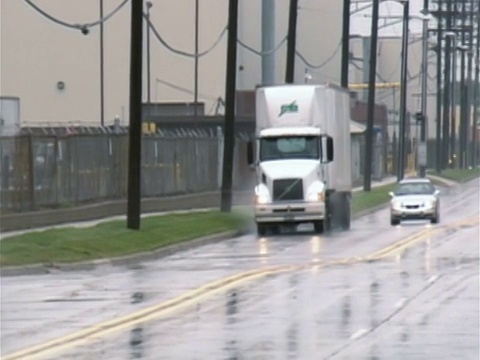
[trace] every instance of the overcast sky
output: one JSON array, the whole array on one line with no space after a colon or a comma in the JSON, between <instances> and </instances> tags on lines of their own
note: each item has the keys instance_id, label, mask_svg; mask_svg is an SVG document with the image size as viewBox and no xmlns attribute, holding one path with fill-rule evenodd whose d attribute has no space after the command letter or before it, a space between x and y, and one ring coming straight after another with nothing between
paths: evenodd
<instances>
[{"instance_id":1,"label":"overcast sky","mask_svg":"<svg viewBox=\"0 0 480 360\"><path fill-rule=\"evenodd\" d=\"M379 24L380 28L385 22L390 23L397 21L400 21L396 24L385 27L379 29L379 37L401 37L402 29L401 17L403 16L403 5L396 1L391 0L389 1L384 1L380 3L379 13L380 15ZM351 35L369 36L371 29L371 14L372 10L371 6L369 8L352 15L351 22ZM410 0L410 15L413 17L422 16L420 11L423 7L423 0ZM422 31L422 20L411 18L409 28L412 35L421 35ZM436 27L436 23L435 19L431 19L428 27ZM368 1L362 0L363 4L357 5L360 7L368 6ZM389 17L389 20L384 19L384 17ZM351 0L353 4L355 0ZM354 8L352 4L352 11Z\"/></svg>"}]
</instances>

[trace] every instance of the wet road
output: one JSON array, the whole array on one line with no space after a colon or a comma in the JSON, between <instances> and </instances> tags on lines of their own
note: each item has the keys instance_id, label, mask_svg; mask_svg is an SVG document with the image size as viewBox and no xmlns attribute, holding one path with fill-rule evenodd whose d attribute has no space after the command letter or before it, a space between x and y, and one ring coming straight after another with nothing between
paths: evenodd
<instances>
[{"instance_id":1,"label":"wet road","mask_svg":"<svg viewBox=\"0 0 480 360\"><path fill-rule=\"evenodd\" d=\"M441 225L431 226L423 222L406 223L396 227L389 226L388 211L382 211L354 222L351 231L319 237L308 233L259 239L248 236L188 251L157 261L131 267L104 267L85 272L1 278L2 315L1 344L3 356L38 345L36 359L394 359L479 359L479 182L472 182L443 196Z\"/></svg>"}]
</instances>

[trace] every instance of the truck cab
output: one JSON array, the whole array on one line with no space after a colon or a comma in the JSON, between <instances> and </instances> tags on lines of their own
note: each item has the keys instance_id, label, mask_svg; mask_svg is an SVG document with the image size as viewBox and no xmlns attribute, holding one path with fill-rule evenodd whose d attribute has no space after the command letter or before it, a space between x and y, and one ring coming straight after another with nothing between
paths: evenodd
<instances>
[{"instance_id":1,"label":"truck cab","mask_svg":"<svg viewBox=\"0 0 480 360\"><path fill-rule=\"evenodd\" d=\"M333 131L329 135L327 123L319 110L318 96L320 87L309 85L284 85L257 89L257 113L256 152L250 156L249 162L255 165L256 178L254 211L258 234L263 237L269 229L276 231L282 225L295 226L302 223L312 223L316 232L321 233L331 226L332 204L338 194L333 195L336 191L328 181L333 172L329 167L334 160L335 137L341 124L334 125ZM343 213L348 212L348 219L344 219L343 228L349 228L349 201L343 201ZM346 128L349 139L349 123ZM338 142L344 141L343 136ZM349 171L345 176L351 176Z\"/></svg>"}]
</instances>

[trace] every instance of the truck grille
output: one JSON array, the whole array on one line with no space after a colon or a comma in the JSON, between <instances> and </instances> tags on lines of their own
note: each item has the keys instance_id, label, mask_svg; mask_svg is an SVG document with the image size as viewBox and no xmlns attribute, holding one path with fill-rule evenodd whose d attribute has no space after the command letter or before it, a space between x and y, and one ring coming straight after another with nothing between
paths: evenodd
<instances>
[{"instance_id":1,"label":"truck grille","mask_svg":"<svg viewBox=\"0 0 480 360\"><path fill-rule=\"evenodd\" d=\"M281 179L273 181L273 201L298 200L303 200L303 183L302 179Z\"/></svg>"}]
</instances>

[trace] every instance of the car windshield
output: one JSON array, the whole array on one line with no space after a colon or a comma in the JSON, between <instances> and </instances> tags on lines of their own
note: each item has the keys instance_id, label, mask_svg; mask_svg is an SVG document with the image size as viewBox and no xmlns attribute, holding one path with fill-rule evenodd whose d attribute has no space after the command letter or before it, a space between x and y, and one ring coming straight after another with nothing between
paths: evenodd
<instances>
[{"instance_id":1,"label":"car windshield","mask_svg":"<svg viewBox=\"0 0 480 360\"><path fill-rule=\"evenodd\" d=\"M282 137L269 137L261 138L260 143L260 160L264 161L284 159L320 159L318 137L314 136L290 136L286 137Z\"/></svg>"},{"instance_id":2,"label":"car windshield","mask_svg":"<svg viewBox=\"0 0 480 360\"><path fill-rule=\"evenodd\" d=\"M429 183L415 182L411 182L413 183L407 183L399 184L397 188L394 192L396 196L409 195L413 195L417 194L426 195L432 194L436 191L433 185Z\"/></svg>"}]
</instances>

